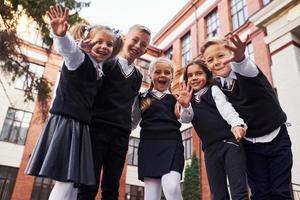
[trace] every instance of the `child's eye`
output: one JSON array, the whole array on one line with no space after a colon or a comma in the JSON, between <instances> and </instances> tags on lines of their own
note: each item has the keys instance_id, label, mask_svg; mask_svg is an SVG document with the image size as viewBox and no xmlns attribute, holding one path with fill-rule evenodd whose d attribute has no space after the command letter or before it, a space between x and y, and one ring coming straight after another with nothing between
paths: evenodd
<instances>
[{"instance_id":1,"label":"child's eye","mask_svg":"<svg viewBox=\"0 0 300 200\"><path fill-rule=\"evenodd\" d=\"M107 44L107 47L113 47L113 43L111 42L107 42L106 46Z\"/></svg>"}]
</instances>

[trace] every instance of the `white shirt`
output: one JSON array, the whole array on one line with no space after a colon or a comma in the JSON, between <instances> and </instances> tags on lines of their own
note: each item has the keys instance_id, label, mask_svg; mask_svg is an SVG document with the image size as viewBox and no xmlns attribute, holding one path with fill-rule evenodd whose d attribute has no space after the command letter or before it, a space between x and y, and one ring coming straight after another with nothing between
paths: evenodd
<instances>
[{"instance_id":1,"label":"white shirt","mask_svg":"<svg viewBox=\"0 0 300 200\"><path fill-rule=\"evenodd\" d=\"M238 73L244 76L249 77L255 77L259 74L259 70L258 69L254 62L249 58L245 58L244 60L239 63L235 62L232 62L231 65L232 70L228 76L228 77L225 78L221 77L220 78L222 86L226 80L228 84L231 84L234 78L236 80L237 78L235 73ZM259 137L253 138L249 138L245 137L245 139L253 143L264 143L271 142L278 134L280 130L280 127L277 128L277 129L266 135Z\"/></svg>"},{"instance_id":2,"label":"white shirt","mask_svg":"<svg viewBox=\"0 0 300 200\"><path fill-rule=\"evenodd\" d=\"M67 69L71 71L75 71L84 61L85 57L85 55L79 47L75 40L73 39L67 34L63 37L57 36L52 33L53 41L54 41L54 45L59 54L63 56ZM102 76L103 75L102 68L103 62L97 62L92 56L88 54L93 64L96 69L98 78Z\"/></svg>"},{"instance_id":3,"label":"white shirt","mask_svg":"<svg viewBox=\"0 0 300 200\"><path fill-rule=\"evenodd\" d=\"M242 124L246 126L247 127L243 120L239 116L239 115L235 110L230 102L228 102L226 97L224 93L222 92L218 86L212 86L211 90L213 99L214 99L218 111L222 117L232 128ZM194 113L192 108L190 104L188 108L182 108L181 111L180 116L181 122L185 123L189 123L193 120ZM208 88L206 87L193 94L195 96L195 100L197 101L201 101L201 96L207 92Z\"/></svg>"},{"instance_id":4,"label":"white shirt","mask_svg":"<svg viewBox=\"0 0 300 200\"><path fill-rule=\"evenodd\" d=\"M129 65L128 64L128 60L124 59L126 58L118 57L119 62L121 66L121 70L123 74L127 77L132 73L133 73L134 67L134 63L133 63Z\"/></svg>"}]
</instances>

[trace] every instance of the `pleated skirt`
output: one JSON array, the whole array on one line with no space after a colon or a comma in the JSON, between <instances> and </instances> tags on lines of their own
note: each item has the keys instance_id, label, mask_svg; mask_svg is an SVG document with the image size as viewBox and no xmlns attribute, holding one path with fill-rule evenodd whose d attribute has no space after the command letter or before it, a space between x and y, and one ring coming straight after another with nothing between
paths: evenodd
<instances>
[{"instance_id":1,"label":"pleated skirt","mask_svg":"<svg viewBox=\"0 0 300 200\"><path fill-rule=\"evenodd\" d=\"M25 171L25 174L41 177L46 177L57 181L66 182L72 182L76 184L91 185L95 185L95 180L93 158L89 129L89 126L81 122L74 119L58 115L52 115L47 119L38 141L31 155L29 162Z\"/></svg>"},{"instance_id":2,"label":"pleated skirt","mask_svg":"<svg viewBox=\"0 0 300 200\"><path fill-rule=\"evenodd\" d=\"M177 171L182 175L183 170L184 166L184 149L182 141L172 140L141 140L139 144L138 155L138 176L139 180L143 181L145 177L152 178L161 178L165 174L169 173L171 171Z\"/></svg>"}]
</instances>

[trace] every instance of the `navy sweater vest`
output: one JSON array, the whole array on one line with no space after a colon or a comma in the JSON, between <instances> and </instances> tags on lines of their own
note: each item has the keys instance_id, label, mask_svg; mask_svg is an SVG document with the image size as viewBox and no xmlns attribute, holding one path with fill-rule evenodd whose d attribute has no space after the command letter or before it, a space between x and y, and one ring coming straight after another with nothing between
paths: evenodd
<instances>
[{"instance_id":1,"label":"navy sweater vest","mask_svg":"<svg viewBox=\"0 0 300 200\"><path fill-rule=\"evenodd\" d=\"M247 137L258 137L263 136L270 133L285 123L287 118L286 115L280 106L279 102L274 90L269 82L262 72L259 69L259 74L255 77L246 77L236 73L237 78L236 83L232 91L228 91L224 90L223 91L233 105L236 110L243 119L248 126L247 133ZM220 85L220 82L215 82L219 85Z\"/></svg>"},{"instance_id":2,"label":"navy sweater vest","mask_svg":"<svg viewBox=\"0 0 300 200\"><path fill-rule=\"evenodd\" d=\"M131 116L132 106L134 99L138 94L141 84L142 80L142 76L140 72L135 68L131 74L127 78L121 70L121 66L117 60L113 60L108 62L103 65L103 70L104 74L103 79L103 84L101 89L98 93L95 100L93 107L93 111L91 129L96 130L101 130L101 127L103 124L113 126L119 128L129 134L131 130Z\"/></svg>"},{"instance_id":3,"label":"navy sweater vest","mask_svg":"<svg viewBox=\"0 0 300 200\"><path fill-rule=\"evenodd\" d=\"M59 83L56 92L56 96L53 102L52 108L50 109L50 113L57 114L73 118L86 123L90 123L91 119L91 110L97 91L102 85L102 79L97 80L97 75L96 70L92 62L86 53L84 61L76 70L72 71L68 70L64 62L61 72Z\"/></svg>"},{"instance_id":4,"label":"navy sweater vest","mask_svg":"<svg viewBox=\"0 0 300 200\"><path fill-rule=\"evenodd\" d=\"M141 97L140 99L145 98L151 98L151 103L150 107L145 110L142 114L142 119L140 124L141 128L140 136L141 140L146 139L170 139L181 140L181 134L180 129L181 125L178 121L174 111L176 100L172 94L167 94L160 99L156 98L149 93L145 97Z\"/></svg>"},{"instance_id":5,"label":"navy sweater vest","mask_svg":"<svg viewBox=\"0 0 300 200\"><path fill-rule=\"evenodd\" d=\"M234 137L231 131L231 127L222 117L219 112L217 108L214 100L212 96L211 85L205 94L201 95L200 101L196 101L195 98L192 99L191 104L194 112L194 116L192 122L193 126L195 129L202 142L202 149L204 150L210 145L216 142L221 141L225 139L229 139Z\"/></svg>"}]
</instances>

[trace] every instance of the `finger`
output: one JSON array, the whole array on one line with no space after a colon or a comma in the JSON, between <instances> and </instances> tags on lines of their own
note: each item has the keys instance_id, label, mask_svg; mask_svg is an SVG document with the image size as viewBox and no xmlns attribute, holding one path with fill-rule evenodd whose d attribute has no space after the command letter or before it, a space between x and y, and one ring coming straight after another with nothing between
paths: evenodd
<instances>
[{"instance_id":1,"label":"finger","mask_svg":"<svg viewBox=\"0 0 300 200\"><path fill-rule=\"evenodd\" d=\"M239 45L239 44L236 38L236 37L235 33L230 39L230 41L235 45L233 46L238 47Z\"/></svg>"},{"instance_id":2,"label":"finger","mask_svg":"<svg viewBox=\"0 0 300 200\"><path fill-rule=\"evenodd\" d=\"M56 10L59 17L62 17L62 12L63 14L62 9L62 8L60 4L56 4Z\"/></svg>"},{"instance_id":3,"label":"finger","mask_svg":"<svg viewBox=\"0 0 300 200\"><path fill-rule=\"evenodd\" d=\"M52 14L48 11L46 11L46 14L51 21L53 18Z\"/></svg>"},{"instance_id":4,"label":"finger","mask_svg":"<svg viewBox=\"0 0 300 200\"><path fill-rule=\"evenodd\" d=\"M224 47L232 52L235 52L237 49L237 47L235 47L225 44Z\"/></svg>"},{"instance_id":5,"label":"finger","mask_svg":"<svg viewBox=\"0 0 300 200\"><path fill-rule=\"evenodd\" d=\"M233 61L234 57L231 57L224 59L222 62L223 65L227 65L229 63Z\"/></svg>"},{"instance_id":6,"label":"finger","mask_svg":"<svg viewBox=\"0 0 300 200\"><path fill-rule=\"evenodd\" d=\"M58 17L57 10L56 12L56 7L52 6L50 8L51 13L54 17Z\"/></svg>"},{"instance_id":7,"label":"finger","mask_svg":"<svg viewBox=\"0 0 300 200\"><path fill-rule=\"evenodd\" d=\"M243 43L246 44L247 44L250 38L250 36L251 35L247 34L246 38Z\"/></svg>"},{"instance_id":8,"label":"finger","mask_svg":"<svg viewBox=\"0 0 300 200\"><path fill-rule=\"evenodd\" d=\"M64 18L67 19L69 15L69 8L67 7L66 6L64 14Z\"/></svg>"},{"instance_id":9,"label":"finger","mask_svg":"<svg viewBox=\"0 0 300 200\"><path fill-rule=\"evenodd\" d=\"M241 44L243 44L243 43L240 38L236 33L234 36L236 41Z\"/></svg>"},{"instance_id":10,"label":"finger","mask_svg":"<svg viewBox=\"0 0 300 200\"><path fill-rule=\"evenodd\" d=\"M64 25L64 31L68 30L68 24L65 20Z\"/></svg>"}]
</instances>

